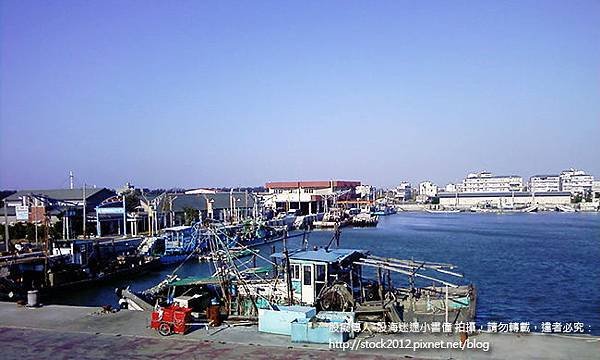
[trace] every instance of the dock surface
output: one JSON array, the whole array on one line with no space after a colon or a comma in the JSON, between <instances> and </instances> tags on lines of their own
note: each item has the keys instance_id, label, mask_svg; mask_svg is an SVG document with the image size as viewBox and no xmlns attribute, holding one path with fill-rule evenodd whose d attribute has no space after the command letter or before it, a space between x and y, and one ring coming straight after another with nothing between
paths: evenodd
<instances>
[{"instance_id":1,"label":"dock surface","mask_svg":"<svg viewBox=\"0 0 600 360\"><path fill-rule=\"evenodd\" d=\"M149 312L121 311L114 313L103 313L100 308L54 305L37 308L28 308L9 303L0 303L0 343L3 359L40 359L53 358L102 359L111 357L144 359L149 358L223 358L293 359L374 358L382 359L402 357L429 359L507 359L511 358L562 359L597 359L600 352L600 337L588 336L563 336L532 334L525 335L505 334L481 334L471 337L479 341L490 341L490 351L466 350L361 349L355 350L330 349L328 344L304 344L292 343L289 337L258 332L256 326L240 327L198 328L185 335L172 335L164 338L148 327ZM357 339L373 342L392 339L435 340L441 337L428 334L406 336L396 335L376 335L369 337L363 334ZM445 340L458 340L457 336L444 336Z\"/></svg>"}]
</instances>

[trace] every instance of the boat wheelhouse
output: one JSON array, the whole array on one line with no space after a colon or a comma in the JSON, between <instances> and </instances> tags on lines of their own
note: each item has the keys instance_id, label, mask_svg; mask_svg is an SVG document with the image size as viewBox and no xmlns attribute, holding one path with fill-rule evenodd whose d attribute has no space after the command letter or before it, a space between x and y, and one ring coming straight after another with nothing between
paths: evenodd
<instances>
[{"instance_id":1,"label":"boat wheelhouse","mask_svg":"<svg viewBox=\"0 0 600 360\"><path fill-rule=\"evenodd\" d=\"M289 256L290 269L289 274L291 282L294 299L304 305L315 305L319 296L325 287L335 282L340 281L346 282L350 284L358 284L360 275L360 266L354 265L353 261L361 258L369 253L363 250L345 249L335 249L328 251L322 248L320 249L295 252ZM273 255L273 258L278 258L283 259L284 255L280 253Z\"/></svg>"}]
</instances>

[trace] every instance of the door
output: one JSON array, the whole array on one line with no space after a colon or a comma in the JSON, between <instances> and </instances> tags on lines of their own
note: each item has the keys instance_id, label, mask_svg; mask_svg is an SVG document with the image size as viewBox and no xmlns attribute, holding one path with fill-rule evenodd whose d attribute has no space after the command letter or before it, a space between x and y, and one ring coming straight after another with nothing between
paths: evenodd
<instances>
[{"instance_id":1,"label":"door","mask_svg":"<svg viewBox=\"0 0 600 360\"><path fill-rule=\"evenodd\" d=\"M313 265L302 265L302 301L304 304L311 305L314 303L315 294L314 290Z\"/></svg>"}]
</instances>

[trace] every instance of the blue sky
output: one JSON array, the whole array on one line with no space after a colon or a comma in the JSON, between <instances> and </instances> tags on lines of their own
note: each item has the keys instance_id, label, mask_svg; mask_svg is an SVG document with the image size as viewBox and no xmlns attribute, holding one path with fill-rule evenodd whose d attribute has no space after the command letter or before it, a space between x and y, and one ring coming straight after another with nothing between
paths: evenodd
<instances>
[{"instance_id":1,"label":"blue sky","mask_svg":"<svg viewBox=\"0 0 600 360\"><path fill-rule=\"evenodd\" d=\"M260 185L269 180L352 178L380 186L430 179L441 184L462 179L467 172L484 169L500 174L554 173L568 167L578 167L600 177L600 1L426 1L296 1L161 1L0 1L0 188L65 187L69 169L74 171L78 182L114 187L128 181L146 187L172 187Z\"/></svg>"}]
</instances>

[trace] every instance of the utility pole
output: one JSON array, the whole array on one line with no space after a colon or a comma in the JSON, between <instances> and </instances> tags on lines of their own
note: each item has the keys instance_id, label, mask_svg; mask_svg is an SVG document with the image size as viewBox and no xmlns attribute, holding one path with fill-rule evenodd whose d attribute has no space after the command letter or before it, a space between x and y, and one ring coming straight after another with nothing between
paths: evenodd
<instances>
[{"instance_id":1,"label":"utility pole","mask_svg":"<svg viewBox=\"0 0 600 360\"><path fill-rule=\"evenodd\" d=\"M5 243L5 251L8 252L9 250L9 236L8 221L7 210L6 197L3 201L4 207L4 227L5 235L4 233Z\"/></svg>"},{"instance_id":2,"label":"utility pole","mask_svg":"<svg viewBox=\"0 0 600 360\"><path fill-rule=\"evenodd\" d=\"M127 217L126 211L126 207L125 194L122 195L123 213L123 233L124 237L127 237L127 228L126 215Z\"/></svg>"},{"instance_id":3,"label":"utility pole","mask_svg":"<svg viewBox=\"0 0 600 360\"><path fill-rule=\"evenodd\" d=\"M82 215L83 223L83 237L84 239L87 238L86 227L87 220L86 215L86 185L84 182L83 187L83 217Z\"/></svg>"}]
</instances>

